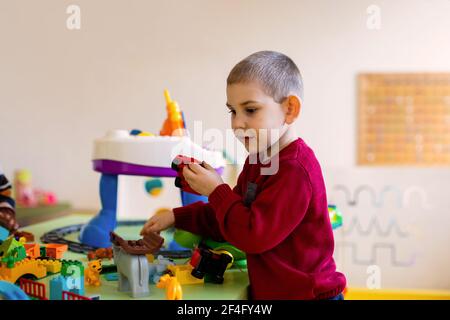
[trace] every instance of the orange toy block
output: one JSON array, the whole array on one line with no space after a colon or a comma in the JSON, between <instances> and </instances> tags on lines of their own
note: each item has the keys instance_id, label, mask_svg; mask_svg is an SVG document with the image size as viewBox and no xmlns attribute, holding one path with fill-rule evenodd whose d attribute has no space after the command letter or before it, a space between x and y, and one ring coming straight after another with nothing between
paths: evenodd
<instances>
[{"instance_id":1,"label":"orange toy block","mask_svg":"<svg viewBox=\"0 0 450 320\"><path fill-rule=\"evenodd\" d=\"M27 244L25 242L24 246L26 250L26 255L31 258L36 258L40 257L40 245L35 243Z\"/></svg>"},{"instance_id":2,"label":"orange toy block","mask_svg":"<svg viewBox=\"0 0 450 320\"><path fill-rule=\"evenodd\" d=\"M68 249L68 245L64 244L47 244L45 245L46 249L46 256L57 259L61 259L63 255Z\"/></svg>"}]
</instances>

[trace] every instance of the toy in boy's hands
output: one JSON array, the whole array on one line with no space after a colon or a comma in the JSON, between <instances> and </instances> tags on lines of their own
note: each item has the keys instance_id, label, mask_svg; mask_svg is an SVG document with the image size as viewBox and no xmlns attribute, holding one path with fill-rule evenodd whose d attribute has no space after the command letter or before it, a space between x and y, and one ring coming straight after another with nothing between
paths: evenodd
<instances>
[{"instance_id":1,"label":"toy in boy's hands","mask_svg":"<svg viewBox=\"0 0 450 320\"><path fill-rule=\"evenodd\" d=\"M178 175L175 179L175 186L181 189L186 192L199 195L199 193L198 193L192 189L186 181L183 175L183 170L186 165L193 164L197 164L202 165L202 162L201 162L194 158L180 155L179 155L173 160L171 165L172 169L176 170Z\"/></svg>"},{"instance_id":2,"label":"toy in boy's hands","mask_svg":"<svg viewBox=\"0 0 450 320\"><path fill-rule=\"evenodd\" d=\"M172 169L177 170L178 176L175 180L175 185L183 190L183 191L199 195L204 195L209 196L217 186L224 183L222 179L215 169L205 162L189 157L179 155L172 161Z\"/></svg>"}]
</instances>

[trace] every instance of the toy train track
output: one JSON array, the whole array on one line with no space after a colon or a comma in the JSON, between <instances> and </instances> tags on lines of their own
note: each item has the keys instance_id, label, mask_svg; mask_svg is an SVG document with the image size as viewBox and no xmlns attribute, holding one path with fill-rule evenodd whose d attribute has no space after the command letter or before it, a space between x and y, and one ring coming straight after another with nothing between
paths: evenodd
<instances>
[{"instance_id":1,"label":"toy train track","mask_svg":"<svg viewBox=\"0 0 450 320\"><path fill-rule=\"evenodd\" d=\"M79 224L58 228L50 231L42 235L40 239L44 243L49 243L68 244L68 250L77 253L86 254L90 251L93 251L99 248L66 239L65 237L71 234L75 233L80 232L84 224ZM165 250L163 249L158 251L155 255L161 255L164 257L174 259L181 259L190 258L192 253L191 250ZM117 226L130 226L143 225L147 221L141 220L136 221L119 221Z\"/></svg>"}]
</instances>

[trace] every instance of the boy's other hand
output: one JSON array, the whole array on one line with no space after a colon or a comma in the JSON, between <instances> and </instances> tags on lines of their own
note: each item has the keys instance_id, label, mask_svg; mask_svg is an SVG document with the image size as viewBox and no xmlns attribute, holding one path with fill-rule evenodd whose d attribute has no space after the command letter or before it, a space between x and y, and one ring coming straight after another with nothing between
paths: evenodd
<instances>
[{"instance_id":1,"label":"boy's other hand","mask_svg":"<svg viewBox=\"0 0 450 320\"><path fill-rule=\"evenodd\" d=\"M166 209L159 211L152 216L145 224L140 233L143 236L147 235L152 232L156 232L158 233L161 231L173 226L175 222L174 214L172 210Z\"/></svg>"},{"instance_id":2,"label":"boy's other hand","mask_svg":"<svg viewBox=\"0 0 450 320\"><path fill-rule=\"evenodd\" d=\"M195 163L184 166L183 171L183 175L186 181L192 189L198 193L203 195L208 196L212 193L217 186L224 183L221 177L212 166L203 161L201 165Z\"/></svg>"}]
</instances>

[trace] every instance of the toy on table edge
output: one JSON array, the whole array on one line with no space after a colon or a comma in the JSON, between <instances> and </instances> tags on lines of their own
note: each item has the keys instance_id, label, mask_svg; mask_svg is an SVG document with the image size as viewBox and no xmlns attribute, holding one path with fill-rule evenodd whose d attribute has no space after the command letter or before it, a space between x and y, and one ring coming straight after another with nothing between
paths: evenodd
<instances>
[{"instance_id":1,"label":"toy on table edge","mask_svg":"<svg viewBox=\"0 0 450 320\"><path fill-rule=\"evenodd\" d=\"M149 294L149 265L146 254L153 254L159 250L163 244L164 239L155 233L151 233L136 241L129 240L127 241L122 238L112 231L110 234L113 247L114 262L117 266L118 280L118 292L128 292L134 298L143 297Z\"/></svg>"},{"instance_id":2,"label":"toy on table edge","mask_svg":"<svg viewBox=\"0 0 450 320\"><path fill-rule=\"evenodd\" d=\"M164 274L166 275L161 276L158 283L157 282L156 287L161 289L164 288L166 289L166 299L169 300L182 300L182 290L181 286L176 277L171 276L168 274Z\"/></svg>"},{"instance_id":3,"label":"toy on table edge","mask_svg":"<svg viewBox=\"0 0 450 320\"><path fill-rule=\"evenodd\" d=\"M21 238L18 242L13 235L11 236L0 244L0 279L14 283L18 281L22 276L30 274L39 279L51 274L55 274L61 272L62 264L61 259L63 254L67 249L67 245L57 244L52 244L42 245L25 243L25 238Z\"/></svg>"}]
</instances>

